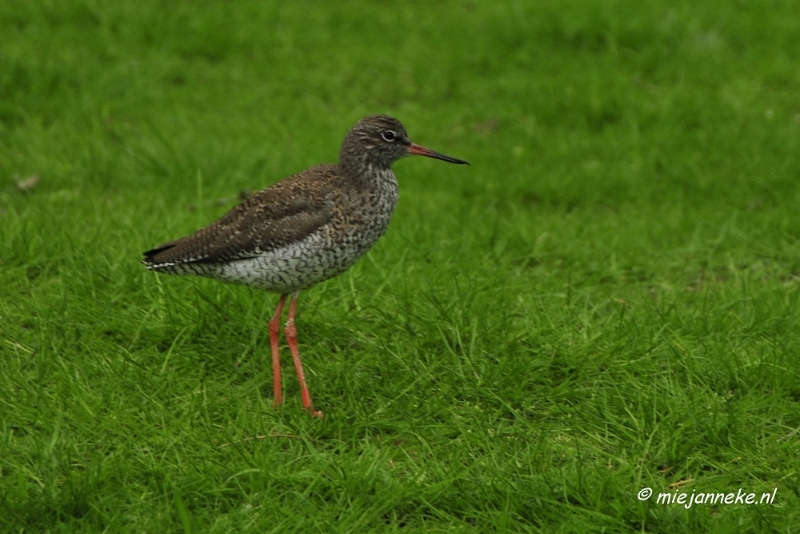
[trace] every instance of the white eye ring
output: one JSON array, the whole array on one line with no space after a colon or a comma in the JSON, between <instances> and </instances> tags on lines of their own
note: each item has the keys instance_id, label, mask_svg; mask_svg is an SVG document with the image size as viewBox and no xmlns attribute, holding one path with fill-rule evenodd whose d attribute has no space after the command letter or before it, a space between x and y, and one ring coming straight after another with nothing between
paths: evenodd
<instances>
[{"instance_id":1,"label":"white eye ring","mask_svg":"<svg viewBox=\"0 0 800 534\"><path fill-rule=\"evenodd\" d=\"M384 140L388 142L392 142L396 140L396 133L390 130L388 130L383 132L382 133L381 135Z\"/></svg>"}]
</instances>

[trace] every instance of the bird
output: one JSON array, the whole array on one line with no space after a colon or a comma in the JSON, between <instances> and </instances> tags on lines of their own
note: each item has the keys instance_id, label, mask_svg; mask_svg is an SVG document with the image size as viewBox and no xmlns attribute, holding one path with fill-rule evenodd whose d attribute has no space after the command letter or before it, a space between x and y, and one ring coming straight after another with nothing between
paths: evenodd
<instances>
[{"instance_id":1,"label":"bird","mask_svg":"<svg viewBox=\"0 0 800 534\"><path fill-rule=\"evenodd\" d=\"M314 410L299 354L295 316L299 292L344 272L366 253L386 231L398 200L398 182L391 168L394 162L407 156L417 155L468 166L468 162L441 154L412 142L400 121L388 115L373 115L361 119L347 132L341 145L338 163L317 165L281 180L250 196L214 222L185 237L165 243L144 252L143 264L153 272L180 275L198 275L280 294L277 305L268 327L272 359L274 404L283 404L279 347L279 328L287 298L289 299L287 317L283 332L293 360L298 379L303 408L315 416L322 417L322 412Z\"/></svg>"}]
</instances>

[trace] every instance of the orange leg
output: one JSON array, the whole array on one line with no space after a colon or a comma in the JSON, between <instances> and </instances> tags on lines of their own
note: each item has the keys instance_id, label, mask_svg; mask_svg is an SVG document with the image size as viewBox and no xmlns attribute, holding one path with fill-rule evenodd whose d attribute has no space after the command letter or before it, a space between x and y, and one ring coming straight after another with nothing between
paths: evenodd
<instances>
[{"instance_id":1,"label":"orange leg","mask_svg":"<svg viewBox=\"0 0 800 534\"><path fill-rule=\"evenodd\" d=\"M322 412L313 410L309 391L305 379L297 343L295 321L295 316L297 297L299 292L296 292L291 295L287 320L284 332L286 339L290 349L296 370L301 391L302 402L304 408L310 411L313 416L322 417Z\"/></svg>"},{"instance_id":2,"label":"orange leg","mask_svg":"<svg viewBox=\"0 0 800 534\"><path fill-rule=\"evenodd\" d=\"M268 325L269 329L273 371L274 379L274 403L277 405L282 404L283 400L281 381L281 374L279 350L279 330L281 317L285 301L287 294L282 294L280 298L275 312L271 320Z\"/></svg>"}]
</instances>

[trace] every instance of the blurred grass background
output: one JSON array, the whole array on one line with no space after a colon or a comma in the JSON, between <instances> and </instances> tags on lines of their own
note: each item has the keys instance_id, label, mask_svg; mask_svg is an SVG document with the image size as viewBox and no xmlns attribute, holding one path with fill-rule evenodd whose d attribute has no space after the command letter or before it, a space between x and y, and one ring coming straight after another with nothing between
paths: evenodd
<instances>
[{"instance_id":1,"label":"blurred grass background","mask_svg":"<svg viewBox=\"0 0 800 534\"><path fill-rule=\"evenodd\" d=\"M794 1L676 1L323 2L38 1L6 0L0 9L0 523L6 532L797 532L800 524L798 332L800 157L800 21ZM314 421L301 408L296 384L287 367L285 407L273 410L267 331L276 296L206 280L156 276L139 265L141 251L205 225L235 204L241 191L255 190L316 163L335 161L342 136L358 118L375 112L398 116L416 142L472 163L468 169L416 158L396 163L402 199L386 237L349 272L301 295L298 329L312 396L326 418ZM770 492L777 488L774 505L665 505L636 499L644 486L659 492Z\"/></svg>"}]
</instances>

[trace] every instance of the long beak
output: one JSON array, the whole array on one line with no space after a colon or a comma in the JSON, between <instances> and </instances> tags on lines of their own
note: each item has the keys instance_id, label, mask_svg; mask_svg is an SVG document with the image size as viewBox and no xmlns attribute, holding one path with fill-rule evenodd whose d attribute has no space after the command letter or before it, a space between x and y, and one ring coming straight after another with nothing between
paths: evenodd
<instances>
[{"instance_id":1,"label":"long beak","mask_svg":"<svg viewBox=\"0 0 800 534\"><path fill-rule=\"evenodd\" d=\"M470 164L466 161L446 156L414 143L411 143L407 150L410 155L419 155L437 159L456 164Z\"/></svg>"}]
</instances>

